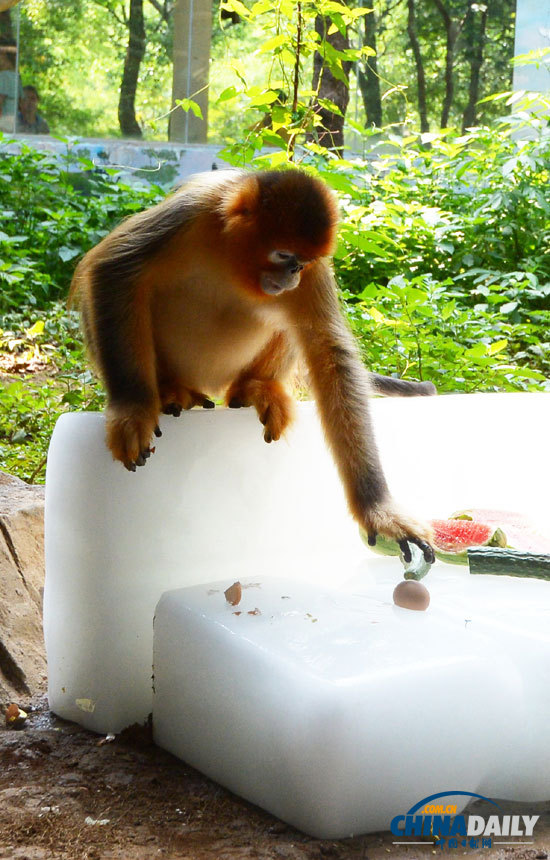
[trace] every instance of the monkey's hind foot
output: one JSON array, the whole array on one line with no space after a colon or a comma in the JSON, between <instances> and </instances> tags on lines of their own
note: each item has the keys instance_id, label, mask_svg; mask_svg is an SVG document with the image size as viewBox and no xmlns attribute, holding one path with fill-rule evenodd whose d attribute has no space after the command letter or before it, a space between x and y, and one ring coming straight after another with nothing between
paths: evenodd
<instances>
[{"instance_id":1,"label":"monkey's hind foot","mask_svg":"<svg viewBox=\"0 0 550 860\"><path fill-rule=\"evenodd\" d=\"M226 404L231 408L238 408L242 406L254 406L258 414L259 420L265 426L264 439L268 444L279 439L291 422L294 416L294 401L287 393L282 383L277 380L269 380L241 379L231 386L226 396Z\"/></svg>"},{"instance_id":2,"label":"monkey's hind foot","mask_svg":"<svg viewBox=\"0 0 550 860\"><path fill-rule=\"evenodd\" d=\"M431 545L432 535L431 530L427 525L420 523L414 519L399 512L391 504L387 506L379 506L366 512L361 519L363 527L367 531L369 545L374 546L378 534L396 541L400 548L406 563L410 562L412 558L409 544L415 544L422 550L425 561L432 565L435 560L434 550Z\"/></svg>"},{"instance_id":3,"label":"monkey's hind foot","mask_svg":"<svg viewBox=\"0 0 550 860\"><path fill-rule=\"evenodd\" d=\"M203 394L187 388L177 385L171 385L169 386L161 386L161 396L162 410L163 414L171 415L178 418L181 414L182 410L188 410L196 406L201 406L207 409L211 409L215 407L215 403Z\"/></svg>"},{"instance_id":4,"label":"monkey's hind foot","mask_svg":"<svg viewBox=\"0 0 550 860\"><path fill-rule=\"evenodd\" d=\"M123 407L110 405L107 410L106 417L106 426L107 444L114 458L122 462L126 469L130 471L135 471L136 467L145 465L147 460L156 449L150 445L153 436L160 437L162 434L158 425L158 415L157 410L147 412L140 407L130 406Z\"/></svg>"}]
</instances>

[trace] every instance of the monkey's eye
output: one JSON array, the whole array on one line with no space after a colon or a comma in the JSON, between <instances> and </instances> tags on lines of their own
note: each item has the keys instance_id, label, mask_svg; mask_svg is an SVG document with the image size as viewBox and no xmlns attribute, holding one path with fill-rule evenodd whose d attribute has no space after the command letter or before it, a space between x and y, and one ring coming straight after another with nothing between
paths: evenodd
<instances>
[{"instance_id":1,"label":"monkey's eye","mask_svg":"<svg viewBox=\"0 0 550 860\"><path fill-rule=\"evenodd\" d=\"M269 261L276 264L285 264L295 256L291 252L279 250L275 250L270 252L268 256Z\"/></svg>"}]
</instances>

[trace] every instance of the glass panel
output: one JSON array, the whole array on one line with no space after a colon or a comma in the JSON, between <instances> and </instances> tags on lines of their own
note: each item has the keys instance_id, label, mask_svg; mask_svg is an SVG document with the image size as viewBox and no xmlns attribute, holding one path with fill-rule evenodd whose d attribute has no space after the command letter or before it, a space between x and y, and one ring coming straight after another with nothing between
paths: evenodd
<instances>
[{"instance_id":1,"label":"glass panel","mask_svg":"<svg viewBox=\"0 0 550 860\"><path fill-rule=\"evenodd\" d=\"M18 54L17 50L19 11L12 12L8 9L0 14L0 131L7 133L15 132L21 89L21 82L18 67Z\"/></svg>"}]
</instances>

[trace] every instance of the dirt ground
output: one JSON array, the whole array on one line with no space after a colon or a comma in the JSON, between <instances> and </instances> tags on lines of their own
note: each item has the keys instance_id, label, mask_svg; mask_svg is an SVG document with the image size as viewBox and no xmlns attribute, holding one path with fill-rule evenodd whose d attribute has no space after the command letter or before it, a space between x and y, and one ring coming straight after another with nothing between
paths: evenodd
<instances>
[{"instance_id":1,"label":"dirt ground","mask_svg":"<svg viewBox=\"0 0 550 860\"><path fill-rule=\"evenodd\" d=\"M393 857L413 860L443 854L428 841L424 846L396 847L391 833L380 833L339 841L316 840L301 833L233 795L153 745L145 728L126 733L110 741L57 718L49 712L44 696L29 705L28 721L20 731L0 725L0 857L12 860L124 860L243 860L247 858L282 860L348 860L379 860ZM481 856L490 860L544 860L550 856L550 803L517 805L505 811L542 814L535 828L535 844L528 846L501 846L472 851L461 848L451 853L462 856ZM483 810L472 805L471 809L483 815Z\"/></svg>"}]
</instances>

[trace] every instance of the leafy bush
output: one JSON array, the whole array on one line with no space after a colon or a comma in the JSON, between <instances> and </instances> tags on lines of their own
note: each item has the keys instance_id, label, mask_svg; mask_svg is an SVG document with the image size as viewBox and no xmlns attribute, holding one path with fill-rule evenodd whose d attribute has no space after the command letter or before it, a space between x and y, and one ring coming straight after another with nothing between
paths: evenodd
<instances>
[{"instance_id":1,"label":"leafy bush","mask_svg":"<svg viewBox=\"0 0 550 860\"><path fill-rule=\"evenodd\" d=\"M70 155L62 160L46 152L35 150L23 143L18 144L18 151L10 151L9 143L0 144L0 216L2 223L0 234L0 313L26 305L44 308L53 300L66 296L77 259L102 238L123 218L157 202L166 193L156 186L131 187L115 170L99 170L90 160Z\"/></svg>"},{"instance_id":2,"label":"leafy bush","mask_svg":"<svg viewBox=\"0 0 550 860\"><path fill-rule=\"evenodd\" d=\"M54 303L48 310L41 313L39 320L33 322L36 313L34 309L4 315L0 332L0 371L12 371L0 384L0 467L30 482L44 480L46 458L50 437L58 417L64 411L102 409L105 397L100 384L87 365L82 344L78 314L73 311L67 311L61 303Z\"/></svg>"},{"instance_id":3,"label":"leafy bush","mask_svg":"<svg viewBox=\"0 0 550 860\"><path fill-rule=\"evenodd\" d=\"M550 374L550 202L547 195L550 167L550 134L544 131L529 138L513 137L514 120L506 120L497 128L473 130L464 137L451 133L386 141L370 161L360 164L338 160L318 163L322 177L342 193L344 218L335 262L340 282L345 287L348 307L368 362L373 368L432 379L444 390L504 389L547 387L544 378Z\"/></svg>"}]
</instances>

